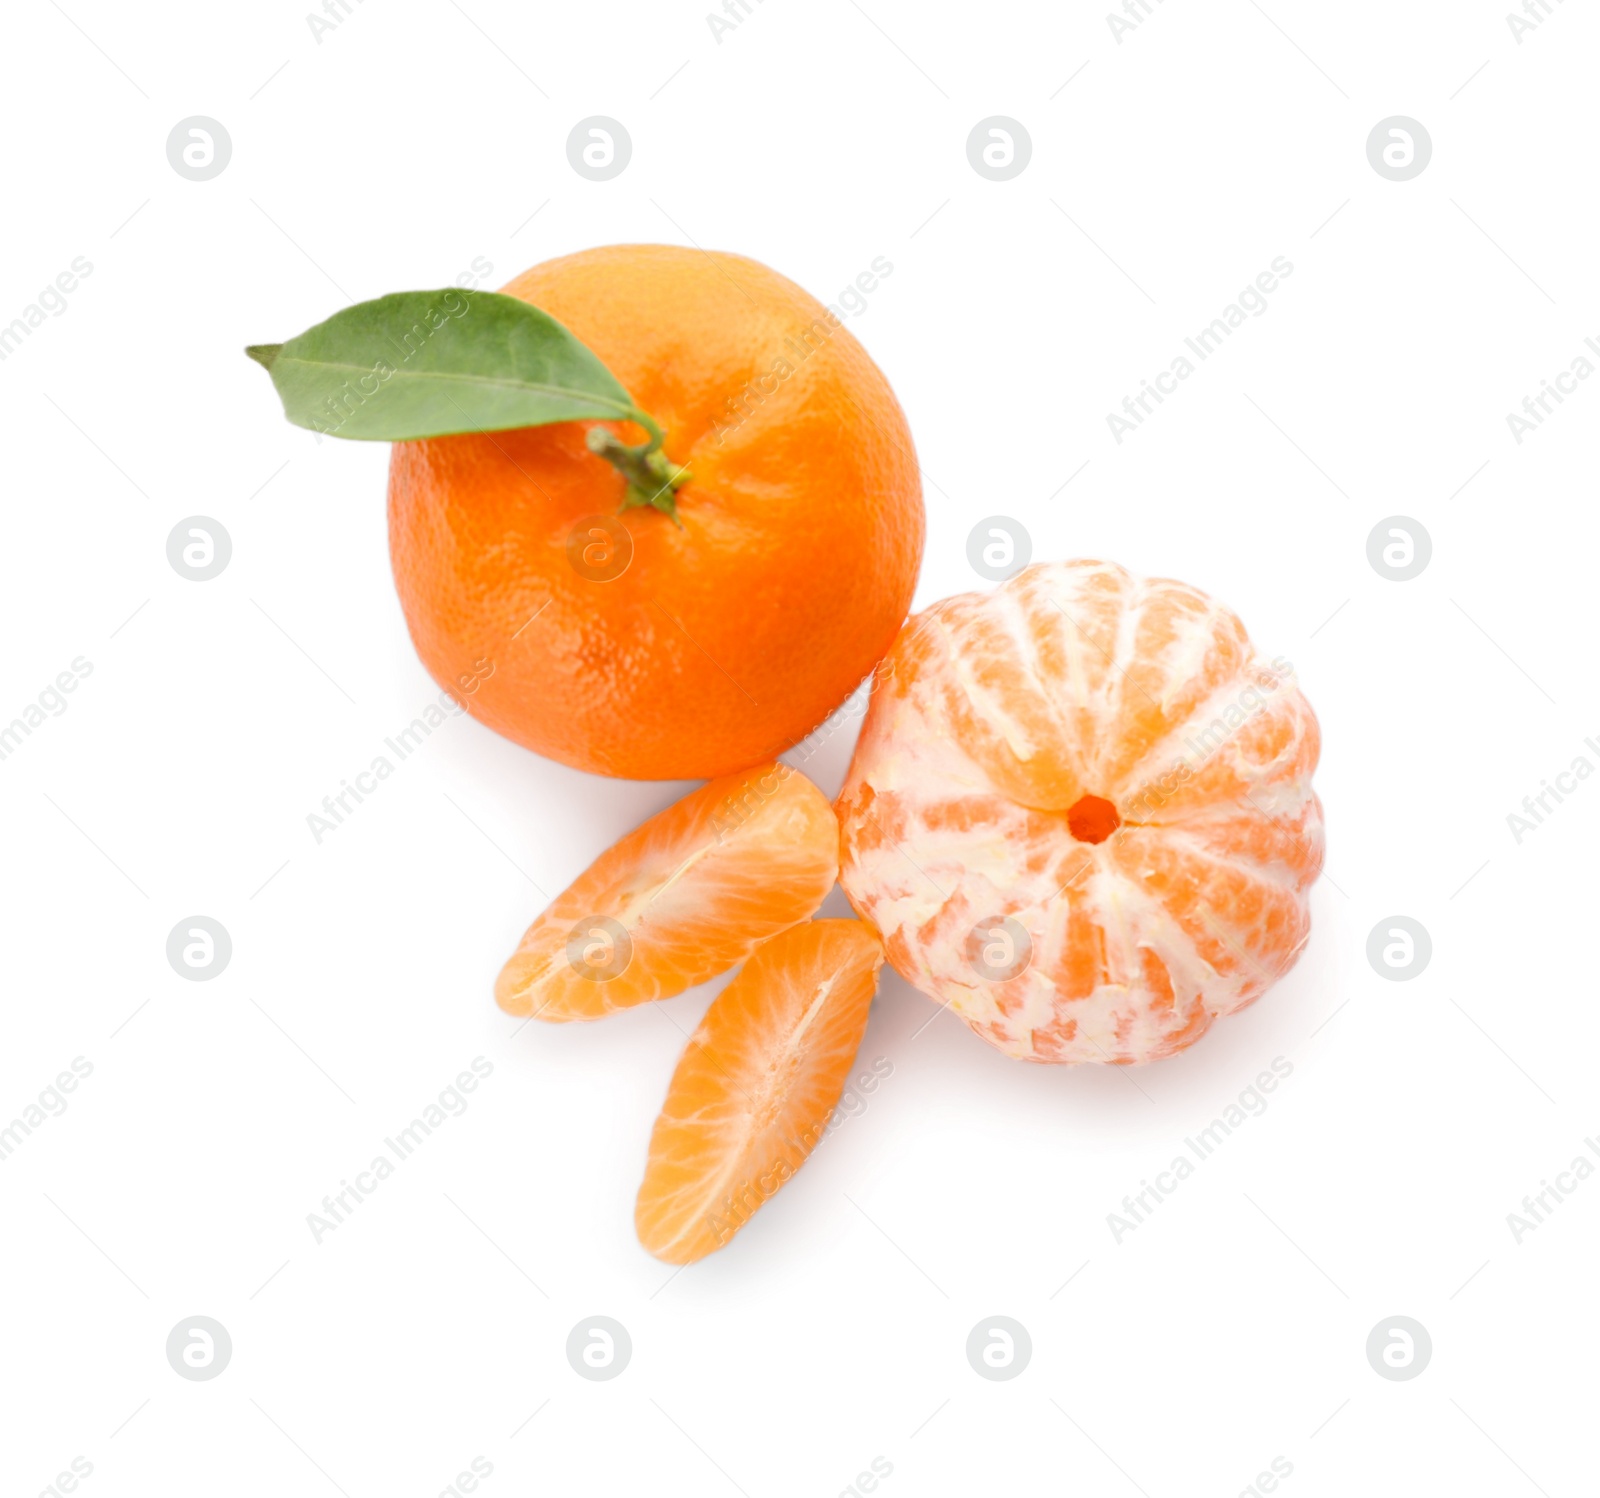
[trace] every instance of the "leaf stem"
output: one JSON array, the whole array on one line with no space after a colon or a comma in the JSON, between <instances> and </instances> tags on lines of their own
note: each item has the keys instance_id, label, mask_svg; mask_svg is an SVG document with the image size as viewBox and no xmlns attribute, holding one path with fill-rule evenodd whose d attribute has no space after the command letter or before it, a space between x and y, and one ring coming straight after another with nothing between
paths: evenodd
<instances>
[{"instance_id":1,"label":"leaf stem","mask_svg":"<svg viewBox=\"0 0 1600 1498\"><path fill-rule=\"evenodd\" d=\"M636 446L625 444L608 429L598 425L590 428L586 436L586 445L591 452L611 463L628 481L621 509L649 506L668 516L681 528L676 508L676 491L691 478L688 470L671 462L662 450L665 435L659 425L646 413L634 408L628 417L651 434L647 442Z\"/></svg>"}]
</instances>

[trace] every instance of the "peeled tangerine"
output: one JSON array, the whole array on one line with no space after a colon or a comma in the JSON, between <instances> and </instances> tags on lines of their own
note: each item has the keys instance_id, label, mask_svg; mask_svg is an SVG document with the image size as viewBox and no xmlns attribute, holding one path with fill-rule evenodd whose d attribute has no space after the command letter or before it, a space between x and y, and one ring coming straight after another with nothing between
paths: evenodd
<instances>
[{"instance_id":1,"label":"peeled tangerine","mask_svg":"<svg viewBox=\"0 0 1600 1498\"><path fill-rule=\"evenodd\" d=\"M590 1020L647 1001L672 997L735 966L763 941L811 916L831 890L837 874L838 828L832 808L817 787L787 764L768 764L710 781L654 817L606 851L530 925L496 982L496 1000L507 1012L548 1021Z\"/></svg>"},{"instance_id":2,"label":"peeled tangerine","mask_svg":"<svg viewBox=\"0 0 1600 1498\"><path fill-rule=\"evenodd\" d=\"M1259 658L1238 618L1196 589L1167 579L1139 579L1109 562L1078 561L1031 566L992 592L948 598L907 623L880 674L837 811L842 825L841 881L856 911L879 928L894 969L1008 1055L1041 1063L1150 1062L1192 1045L1218 1017L1246 1007L1292 966L1309 938L1308 890L1322 869L1323 810L1310 785L1321 741L1316 719L1284 658Z\"/></svg>"}]
</instances>

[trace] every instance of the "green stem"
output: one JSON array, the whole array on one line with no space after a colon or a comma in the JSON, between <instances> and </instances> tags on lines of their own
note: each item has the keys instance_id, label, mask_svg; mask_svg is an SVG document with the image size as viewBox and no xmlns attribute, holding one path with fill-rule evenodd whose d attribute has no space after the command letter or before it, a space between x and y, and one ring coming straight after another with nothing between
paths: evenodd
<instances>
[{"instance_id":1,"label":"green stem","mask_svg":"<svg viewBox=\"0 0 1600 1498\"><path fill-rule=\"evenodd\" d=\"M634 410L629 417L650 433L650 440L637 446L626 445L605 427L590 427L585 442L591 452L611 463L628 480L621 510L639 506L650 506L667 515L682 528L676 509L676 491L691 478L688 470L671 462L662 450L664 435L658 424L643 411Z\"/></svg>"}]
</instances>

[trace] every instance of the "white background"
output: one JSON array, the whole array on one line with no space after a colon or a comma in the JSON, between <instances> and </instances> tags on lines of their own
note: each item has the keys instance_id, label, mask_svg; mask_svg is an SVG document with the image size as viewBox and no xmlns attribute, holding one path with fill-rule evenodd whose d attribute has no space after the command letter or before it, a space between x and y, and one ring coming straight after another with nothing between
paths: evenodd
<instances>
[{"instance_id":1,"label":"white background","mask_svg":"<svg viewBox=\"0 0 1600 1498\"><path fill-rule=\"evenodd\" d=\"M1588 1180L1518 1244L1506 1216L1600 1135L1592 942L1600 782L1588 781L1518 845L1505 818L1600 735L1593 657L1595 381L1517 445L1504 418L1600 335L1593 285L1596 14L1562 3L1518 45L1498 4L1166 0L1118 43L1097 4L928 8L905 0L764 0L718 44L699 3L525 7L506 0L365 0L318 44L299 1L242 5L19 0L8 6L0 324L81 254L94 271L0 367L8 519L0 561L0 720L10 721L79 655L94 672L0 767L6 943L0 1125L81 1055L94 1072L0 1167L0 1471L6 1493L39 1494L78 1456L91 1494L442 1494L476 1456L494 1467L481 1492L838 1495L881 1456L887 1494L1238 1495L1280 1456L1289 1495L1593 1493L1598 1184ZM318 847L305 819L437 693L411 651L387 571L384 446L324 441L289 426L243 344L287 338L345 303L492 265L491 286L556 253L627 240L691 243L754 255L828 300L880 255L894 267L852 327L896 385L925 464L929 535L917 606L975 585L965 540L986 515L1020 519L1039 559L1094 555L1199 584L1238 610L1266 655L1287 655L1322 720L1329 857L1299 969L1184 1055L1135 1072L1018 1065L888 974L861 1053L893 1074L728 1250L675 1276L636 1246L630 1214L653 1116L709 989L589 1026L515 1028L489 989L529 917L606 846L686 788L584 777L456 719ZM1295 268L1255 317L1120 446L1105 418L1279 255ZM478 1055L493 1075L345 1224L316 1244L306 1217ZM1119 1245L1106 1219L1277 1056L1294 1072L1251 1121ZM180 1380L163 1355L174 1322L203 1313L230 1330L233 1361L214 1382ZM565 1361L568 1329L592 1313L622 1321L635 1349L621 1378L587 1383ZM1012 1382L980 1380L963 1354L973 1323L1002 1313L1030 1329L1032 1364ZM232 963L214 982L186 983L165 960L168 931L198 912L232 933ZM622 176L596 185L568 167L567 132L595 113L623 121L635 152ZM1378 1378L1363 1351L1374 1323L1403 1313L1429 1328L1433 1361L1409 1383ZM968 166L967 132L990 114L1022 121L1034 151L1021 176L994 184ZM1367 933L1395 913L1427 927L1434 956L1419 978L1388 983L1367 963ZM211 182L185 181L166 161L168 131L197 113L226 125L233 159ZM1434 157L1413 181L1389 182L1367 163L1367 133L1395 113L1426 125ZM1414 582L1388 582L1366 560L1373 525L1399 513L1428 529L1433 561ZM228 570L198 585L167 564L168 531L198 513L232 534ZM835 791L850 735L807 763Z\"/></svg>"}]
</instances>

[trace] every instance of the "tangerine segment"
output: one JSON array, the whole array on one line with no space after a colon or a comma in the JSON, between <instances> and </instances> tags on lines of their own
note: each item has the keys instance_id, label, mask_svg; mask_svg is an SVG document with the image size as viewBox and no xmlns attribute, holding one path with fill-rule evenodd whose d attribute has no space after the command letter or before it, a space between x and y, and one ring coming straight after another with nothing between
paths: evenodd
<instances>
[{"instance_id":1,"label":"tangerine segment","mask_svg":"<svg viewBox=\"0 0 1600 1498\"><path fill-rule=\"evenodd\" d=\"M691 1263L722 1247L802 1164L819 1141L838 1101L865 1030L884 952L875 930L859 920L823 919L797 925L764 943L709 1008L679 1062L654 1129L635 1216L640 1243L656 1257L672 1263Z\"/></svg>"},{"instance_id":2,"label":"tangerine segment","mask_svg":"<svg viewBox=\"0 0 1600 1498\"><path fill-rule=\"evenodd\" d=\"M587 1020L651 1000L669 998L745 960L760 942L809 917L823 901L837 877L838 826L830 804L813 783L786 764L768 764L711 781L647 821L604 853L530 925L496 982L496 1000L506 1012L552 1021Z\"/></svg>"},{"instance_id":3,"label":"tangerine segment","mask_svg":"<svg viewBox=\"0 0 1600 1498\"><path fill-rule=\"evenodd\" d=\"M856 911L879 928L894 968L1007 1054L1037 1062L1148 1062L1190 1045L1215 1019L1249 1004L1294 963L1309 937L1308 892L1323 864L1322 808L1310 785L1320 746L1319 726L1286 661L1258 657L1237 617L1189 586L1163 579L1138 579L1113 564L1088 561L1031 566L993 592L947 599L908 623L878 679L838 808L842 832L841 882Z\"/></svg>"}]
</instances>

